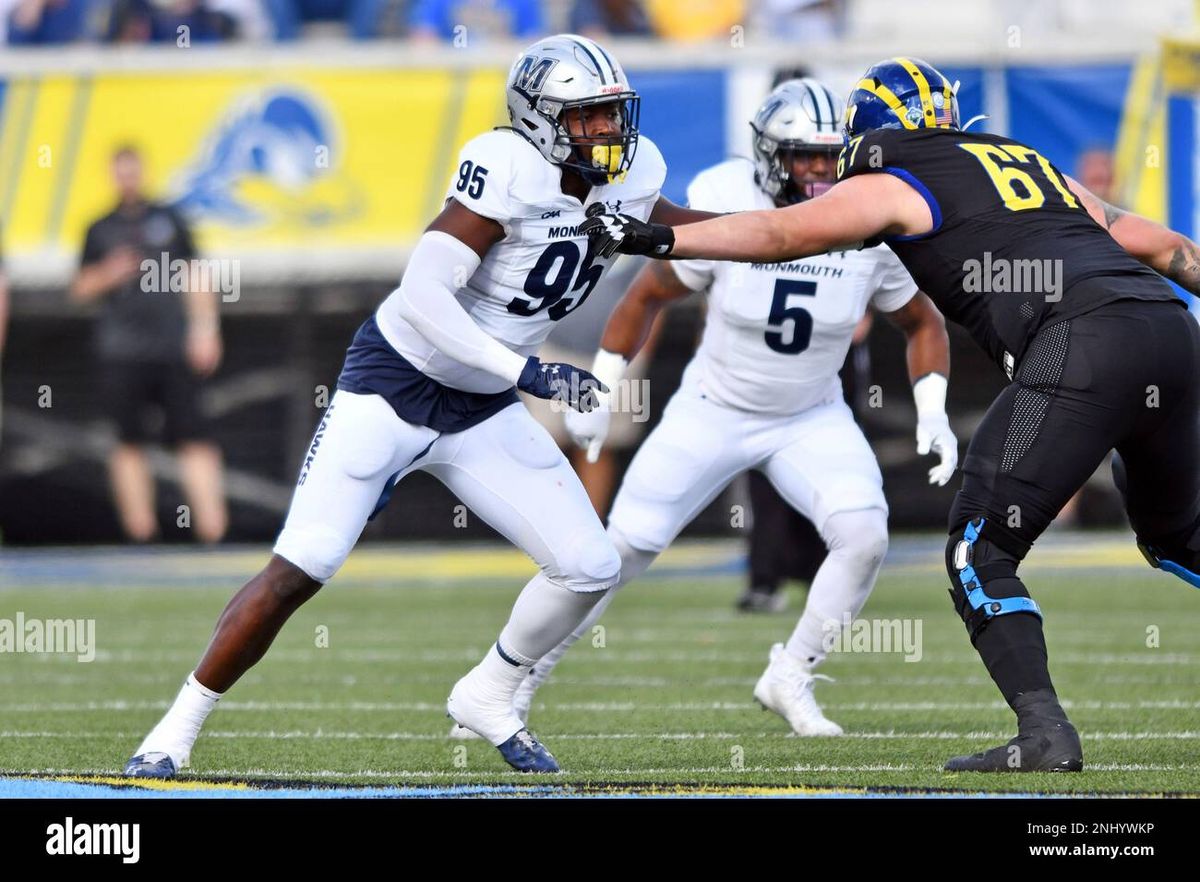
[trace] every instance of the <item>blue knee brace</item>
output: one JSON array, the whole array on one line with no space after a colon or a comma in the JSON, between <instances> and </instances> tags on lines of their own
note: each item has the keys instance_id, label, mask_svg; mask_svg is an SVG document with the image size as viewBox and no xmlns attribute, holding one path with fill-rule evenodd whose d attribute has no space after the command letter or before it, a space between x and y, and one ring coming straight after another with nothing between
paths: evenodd
<instances>
[{"instance_id":1,"label":"blue knee brace","mask_svg":"<svg viewBox=\"0 0 1200 882\"><path fill-rule=\"evenodd\" d=\"M1196 588L1200 589L1200 575L1180 564L1163 556L1165 554L1158 548L1138 541L1138 547L1152 567L1161 569L1176 576Z\"/></svg>"},{"instance_id":2,"label":"blue knee brace","mask_svg":"<svg viewBox=\"0 0 1200 882\"><path fill-rule=\"evenodd\" d=\"M1041 610L1033 599L1026 595L994 597L988 595L976 567L979 556L976 546L987 547L990 552L994 551L994 560L988 560L986 567L992 576L998 578L1010 578L1020 584L1016 577L1017 560L981 538L981 532L986 521L983 517L967 522L960 540L955 541L948 559L952 579L957 578L958 584L950 592L972 638L994 617L1016 613L1030 613L1042 619Z\"/></svg>"}]
</instances>

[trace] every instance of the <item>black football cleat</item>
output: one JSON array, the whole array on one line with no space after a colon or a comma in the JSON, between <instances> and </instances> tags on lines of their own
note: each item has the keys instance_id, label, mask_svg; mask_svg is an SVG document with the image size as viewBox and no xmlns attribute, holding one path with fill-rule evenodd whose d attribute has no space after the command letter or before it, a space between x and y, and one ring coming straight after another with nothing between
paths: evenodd
<instances>
[{"instance_id":1,"label":"black football cleat","mask_svg":"<svg viewBox=\"0 0 1200 882\"><path fill-rule=\"evenodd\" d=\"M944 766L945 771L1006 772L1079 772L1083 769L1082 750L1079 737L1071 722L1063 720L1050 723L1044 728L1033 728L1016 736L1004 745L979 753L951 758Z\"/></svg>"}]
</instances>

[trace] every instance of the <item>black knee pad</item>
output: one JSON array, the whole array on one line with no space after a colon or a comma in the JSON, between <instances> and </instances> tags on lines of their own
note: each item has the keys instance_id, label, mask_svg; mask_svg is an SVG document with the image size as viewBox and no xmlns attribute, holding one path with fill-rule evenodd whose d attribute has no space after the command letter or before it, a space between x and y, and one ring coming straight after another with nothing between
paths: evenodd
<instances>
[{"instance_id":1,"label":"black knee pad","mask_svg":"<svg viewBox=\"0 0 1200 882\"><path fill-rule=\"evenodd\" d=\"M1152 567L1164 569L1177 575L1196 587L1200 587L1200 516L1194 516L1191 524L1173 532L1167 532L1158 527L1139 522L1136 513L1129 511L1127 468L1121 456L1114 453L1111 466L1114 483L1121 495L1135 531L1138 548Z\"/></svg>"},{"instance_id":2,"label":"black knee pad","mask_svg":"<svg viewBox=\"0 0 1200 882\"><path fill-rule=\"evenodd\" d=\"M949 592L958 613L964 621L972 642L994 617L1022 613L1036 615L1040 620L1041 612L1016 573L1020 558L989 541L984 534L986 519L979 517L965 524L961 530L952 532L946 547L946 568L952 584Z\"/></svg>"}]
</instances>

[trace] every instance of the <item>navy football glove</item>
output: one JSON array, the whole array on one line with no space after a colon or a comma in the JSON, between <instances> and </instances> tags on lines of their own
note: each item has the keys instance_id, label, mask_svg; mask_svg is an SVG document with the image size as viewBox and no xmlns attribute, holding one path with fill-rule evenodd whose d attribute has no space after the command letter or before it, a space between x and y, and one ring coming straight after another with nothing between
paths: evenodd
<instances>
[{"instance_id":1,"label":"navy football glove","mask_svg":"<svg viewBox=\"0 0 1200 882\"><path fill-rule=\"evenodd\" d=\"M616 253L639 255L647 255L658 258L666 257L672 249L675 241L673 230L670 226L643 222L629 215L604 212L604 204L596 202L587 208L587 218L579 227L579 232L586 234L595 243L597 256L608 257Z\"/></svg>"},{"instance_id":2,"label":"navy football glove","mask_svg":"<svg viewBox=\"0 0 1200 882\"><path fill-rule=\"evenodd\" d=\"M518 380L517 388L538 398L563 401L575 410L586 413L597 407L599 403L597 392L608 393L608 388L589 372L565 363L542 363L536 356L530 356Z\"/></svg>"}]
</instances>

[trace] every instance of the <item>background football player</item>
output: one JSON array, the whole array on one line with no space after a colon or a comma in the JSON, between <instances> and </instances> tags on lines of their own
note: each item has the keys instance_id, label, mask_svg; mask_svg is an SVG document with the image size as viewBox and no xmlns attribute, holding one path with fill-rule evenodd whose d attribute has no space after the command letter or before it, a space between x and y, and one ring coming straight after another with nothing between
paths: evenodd
<instances>
[{"instance_id":1,"label":"background football player","mask_svg":"<svg viewBox=\"0 0 1200 882\"><path fill-rule=\"evenodd\" d=\"M613 389L645 339L660 308L695 291L709 291L709 307L702 340L659 424L635 455L614 502L607 529L623 559L619 587L637 577L740 472L760 470L788 503L815 525L830 551L814 576L803 614L788 640L771 648L769 663L753 692L760 703L783 716L799 735L839 735L842 727L826 718L813 697L814 668L825 659L831 636L862 609L875 582L887 548L887 507L878 463L844 399L839 375L856 327L870 305L887 314L908 336L908 367L918 411L918 452L937 451L941 461L930 470L930 481L945 485L957 466L957 445L945 412L950 347L942 317L889 249L881 247L779 263L740 264L701 260L651 263L642 271L610 318L592 371ZM751 121L753 160L734 158L701 172L688 188L689 207L719 213L773 208L808 201L831 187L842 142L839 99L821 82L806 78L784 82L769 94ZM605 405L587 414L569 413L566 421L576 440L594 455L607 433L610 396L602 396ZM611 590L571 638L541 661L518 693L518 712L525 714L532 695L568 646L591 626L615 593Z\"/></svg>"},{"instance_id":2,"label":"background football player","mask_svg":"<svg viewBox=\"0 0 1200 882\"><path fill-rule=\"evenodd\" d=\"M1151 563L1200 587L1200 330L1162 276L1200 293L1200 248L1186 237L1145 218L1116 209L1061 173L1033 148L1000 136L961 132L954 86L933 67L917 59L895 58L869 68L850 95L845 114L847 145L839 162L839 183L818 199L778 211L747 212L672 229L608 213L592 217L585 226L607 250L695 259L782 261L858 243L886 242L947 317L963 326L1014 382L997 397L972 439L964 464L964 481L950 513L946 562L952 597L977 651L1017 718L1018 734L1006 744L947 762L951 771L1079 771L1082 767L1081 741L1058 701L1048 669L1041 611L1016 572L1033 542L1111 450L1119 453L1113 467L1137 541ZM986 262L997 274L983 283L978 274Z\"/></svg>"},{"instance_id":3,"label":"background football player","mask_svg":"<svg viewBox=\"0 0 1200 882\"><path fill-rule=\"evenodd\" d=\"M186 764L202 723L217 701L265 652L287 618L337 572L371 516L383 507L394 485L415 469L432 473L491 526L530 555L541 568L519 596L506 627L480 664L455 685L446 706L453 719L491 741L513 767L525 771L555 771L558 765L511 710L513 693L532 665L569 633L619 574L620 558L563 454L517 399L517 388L542 398L561 397L573 407L588 407L590 374L569 365L541 362L533 355L556 322L585 300L609 265L578 230L586 203L597 200L641 218L679 221L697 217L659 197L666 170L656 145L637 131L639 99L619 65L595 41L564 34L537 42L518 57L506 84L511 127L477 136L463 148L444 209L423 234L399 286L359 329L345 359L337 390L305 456L289 512L270 561L225 607L209 646L169 711L138 747L126 768L127 775L169 777Z\"/></svg>"}]
</instances>

